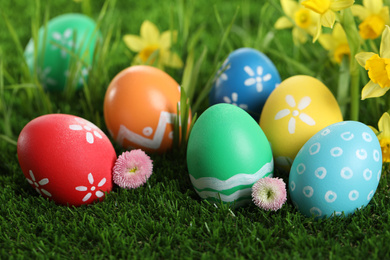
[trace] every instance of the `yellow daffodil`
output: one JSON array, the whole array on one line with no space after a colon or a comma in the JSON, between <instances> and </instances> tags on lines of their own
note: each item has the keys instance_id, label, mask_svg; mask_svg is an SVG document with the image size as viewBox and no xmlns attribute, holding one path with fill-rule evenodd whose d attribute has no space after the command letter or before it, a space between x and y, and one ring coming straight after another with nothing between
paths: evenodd
<instances>
[{"instance_id":1,"label":"yellow daffodil","mask_svg":"<svg viewBox=\"0 0 390 260\"><path fill-rule=\"evenodd\" d=\"M293 28L292 31L293 39L295 44L301 43L305 43L307 40L307 36L309 35L313 36L316 31L319 19L319 15L308 9L303 7L297 2L293 0L280 0L282 8L286 16L280 18L276 21L275 26L276 29L282 29Z\"/></svg>"},{"instance_id":2,"label":"yellow daffodil","mask_svg":"<svg viewBox=\"0 0 390 260\"><path fill-rule=\"evenodd\" d=\"M383 96L390 88L390 28L386 25L384 30L382 36L379 55L375 53L371 52L364 52L358 53L355 57L359 64L367 70L370 80L367 85L363 88L362 93L362 99L377 97Z\"/></svg>"},{"instance_id":3,"label":"yellow daffodil","mask_svg":"<svg viewBox=\"0 0 390 260\"><path fill-rule=\"evenodd\" d=\"M321 25L327 27L333 28L336 18L335 12L345 9L353 5L354 0L304 0L301 4L305 7L310 9L319 14L320 14L320 18L318 28L313 41L316 41L321 33Z\"/></svg>"},{"instance_id":4,"label":"yellow daffodil","mask_svg":"<svg viewBox=\"0 0 390 260\"><path fill-rule=\"evenodd\" d=\"M363 5L355 5L351 7L353 14L358 17L363 22L359 26L359 33L363 39L375 39L379 37L382 33L385 27L385 25L389 25L389 7L383 5L383 0L363 0Z\"/></svg>"},{"instance_id":5,"label":"yellow daffodil","mask_svg":"<svg viewBox=\"0 0 390 260\"><path fill-rule=\"evenodd\" d=\"M128 48L133 51L138 53L134 60L133 59L133 64L154 64L156 61L158 68L163 68L166 66L176 68L180 68L184 65L181 59L177 54L170 51L172 40L175 41L177 37L177 31L166 31L160 34L160 32L156 26L151 22L146 20L142 23L140 32L140 36L130 34L124 35L123 39ZM156 55L155 59L152 55Z\"/></svg>"},{"instance_id":6,"label":"yellow daffodil","mask_svg":"<svg viewBox=\"0 0 390 260\"><path fill-rule=\"evenodd\" d=\"M342 60L344 55L350 56L350 49L348 43L347 37L342 27L338 22L334 27L334 28L331 34L324 34L320 35L319 40L318 38L320 44L327 50L329 51L332 61L334 61L340 64Z\"/></svg>"},{"instance_id":7,"label":"yellow daffodil","mask_svg":"<svg viewBox=\"0 0 390 260\"><path fill-rule=\"evenodd\" d=\"M387 163L390 162L390 116L387 112L382 115L382 116L378 122L378 127L379 131L374 128L370 126L370 127L375 133L376 134L380 144L382 152L382 160Z\"/></svg>"}]
</instances>

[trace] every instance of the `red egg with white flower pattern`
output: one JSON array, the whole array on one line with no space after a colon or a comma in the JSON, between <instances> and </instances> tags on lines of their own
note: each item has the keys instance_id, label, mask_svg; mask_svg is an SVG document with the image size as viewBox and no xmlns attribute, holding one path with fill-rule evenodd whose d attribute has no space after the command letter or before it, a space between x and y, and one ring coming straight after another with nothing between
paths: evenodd
<instances>
[{"instance_id":1,"label":"red egg with white flower pattern","mask_svg":"<svg viewBox=\"0 0 390 260\"><path fill-rule=\"evenodd\" d=\"M115 150L106 135L96 126L90 122L77 116L62 114L50 114L36 118L28 123L21 132L18 139L17 148L19 163L27 180L36 191L43 196L49 198L62 205L77 206L91 203L104 198L106 192L110 192L112 188L112 171L116 158Z\"/></svg>"}]
</instances>

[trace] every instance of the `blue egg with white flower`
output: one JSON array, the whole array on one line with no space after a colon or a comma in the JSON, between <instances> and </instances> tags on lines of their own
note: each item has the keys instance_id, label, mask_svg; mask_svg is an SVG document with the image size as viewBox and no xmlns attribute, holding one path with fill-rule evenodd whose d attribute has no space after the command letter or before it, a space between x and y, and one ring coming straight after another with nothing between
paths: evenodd
<instances>
[{"instance_id":1,"label":"blue egg with white flower","mask_svg":"<svg viewBox=\"0 0 390 260\"><path fill-rule=\"evenodd\" d=\"M269 58L259 51L251 48L240 48L230 53L222 65L216 75L213 86L209 96L210 105L221 103L229 103L242 108L252 115L257 120L260 116L261 112L266 100L273 90L280 84L281 80L280 76L275 66Z\"/></svg>"},{"instance_id":2,"label":"blue egg with white flower","mask_svg":"<svg viewBox=\"0 0 390 260\"><path fill-rule=\"evenodd\" d=\"M308 217L313 216L317 218L322 218L340 215L344 212L346 216L354 213L356 209L364 208L372 199L377 189L381 175L382 165L382 156L380 144L374 132L363 123L354 121L346 121L333 124L321 130L305 143L298 153L291 167L289 178L289 193L295 207L304 215Z\"/></svg>"}]
</instances>

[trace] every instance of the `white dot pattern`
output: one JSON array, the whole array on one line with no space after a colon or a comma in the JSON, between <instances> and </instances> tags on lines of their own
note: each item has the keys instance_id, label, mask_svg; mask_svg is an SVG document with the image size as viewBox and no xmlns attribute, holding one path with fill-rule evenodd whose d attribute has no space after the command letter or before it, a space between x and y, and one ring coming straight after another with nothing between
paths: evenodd
<instances>
[{"instance_id":1,"label":"white dot pattern","mask_svg":"<svg viewBox=\"0 0 390 260\"><path fill-rule=\"evenodd\" d=\"M297 173L299 174L303 174L305 172L306 168L306 166L302 163L298 165L297 168Z\"/></svg>"},{"instance_id":2,"label":"white dot pattern","mask_svg":"<svg viewBox=\"0 0 390 260\"><path fill-rule=\"evenodd\" d=\"M363 160L367 159L367 153L365 149L358 149L356 152L356 157L361 160Z\"/></svg>"},{"instance_id":3,"label":"white dot pattern","mask_svg":"<svg viewBox=\"0 0 390 260\"><path fill-rule=\"evenodd\" d=\"M339 147L335 147L331 149L330 152L331 156L334 157L338 157L342 155L343 154L343 150Z\"/></svg>"},{"instance_id":4,"label":"white dot pattern","mask_svg":"<svg viewBox=\"0 0 390 260\"><path fill-rule=\"evenodd\" d=\"M372 171L369 169L365 169L363 173L363 176L366 181L369 181L372 177Z\"/></svg>"},{"instance_id":5,"label":"white dot pattern","mask_svg":"<svg viewBox=\"0 0 390 260\"><path fill-rule=\"evenodd\" d=\"M327 173L327 172L326 168L322 167L320 167L316 169L315 172L315 176L320 179L324 179Z\"/></svg>"},{"instance_id":6,"label":"white dot pattern","mask_svg":"<svg viewBox=\"0 0 390 260\"><path fill-rule=\"evenodd\" d=\"M341 215L343 211L346 216L353 213L355 210L366 206L374 196L381 177L382 156L379 142L372 130L362 123L353 121L347 121L331 125L320 131L315 135L301 148L294 161L290 173L290 195L294 206L306 216L314 216L319 217Z\"/></svg>"},{"instance_id":7,"label":"white dot pattern","mask_svg":"<svg viewBox=\"0 0 390 260\"><path fill-rule=\"evenodd\" d=\"M351 201L353 201L357 200L359 196L359 192L356 190L352 190L349 194L348 196Z\"/></svg>"},{"instance_id":8,"label":"white dot pattern","mask_svg":"<svg viewBox=\"0 0 390 260\"><path fill-rule=\"evenodd\" d=\"M349 167L345 167L341 170L340 174L343 179L347 179L347 180L352 178L353 176L353 172Z\"/></svg>"},{"instance_id":9,"label":"white dot pattern","mask_svg":"<svg viewBox=\"0 0 390 260\"><path fill-rule=\"evenodd\" d=\"M315 143L310 147L309 151L310 155L312 155L317 154L320 150L320 143Z\"/></svg>"},{"instance_id":10,"label":"white dot pattern","mask_svg":"<svg viewBox=\"0 0 390 260\"><path fill-rule=\"evenodd\" d=\"M313 196L314 191L312 187L308 186L305 186L303 189L303 194L307 197L309 198Z\"/></svg>"},{"instance_id":11,"label":"white dot pattern","mask_svg":"<svg viewBox=\"0 0 390 260\"><path fill-rule=\"evenodd\" d=\"M325 198L326 202L330 203L334 202L337 198L337 194L333 191L327 191L325 195Z\"/></svg>"}]
</instances>

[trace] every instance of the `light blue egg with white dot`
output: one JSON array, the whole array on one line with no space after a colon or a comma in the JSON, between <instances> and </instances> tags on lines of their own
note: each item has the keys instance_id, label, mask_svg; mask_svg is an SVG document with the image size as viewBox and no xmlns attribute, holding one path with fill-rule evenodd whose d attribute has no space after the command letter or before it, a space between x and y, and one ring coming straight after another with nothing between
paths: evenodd
<instances>
[{"instance_id":1,"label":"light blue egg with white dot","mask_svg":"<svg viewBox=\"0 0 390 260\"><path fill-rule=\"evenodd\" d=\"M221 103L229 103L240 107L252 115L258 121L263 107L268 97L275 88L280 84L281 80L279 73L272 61L264 54L256 49L248 48L240 48L230 53L217 73L212 89L209 95L210 105Z\"/></svg>"},{"instance_id":2,"label":"light blue egg with white dot","mask_svg":"<svg viewBox=\"0 0 390 260\"><path fill-rule=\"evenodd\" d=\"M374 132L363 123L354 121L346 121L333 124L321 130L306 142L297 155L291 167L289 178L289 193L295 207L304 215L308 217L313 216L320 218L343 214L347 215L353 214L355 210L366 206L372 199L378 186L381 175L382 163L382 156L380 144Z\"/></svg>"}]
</instances>

